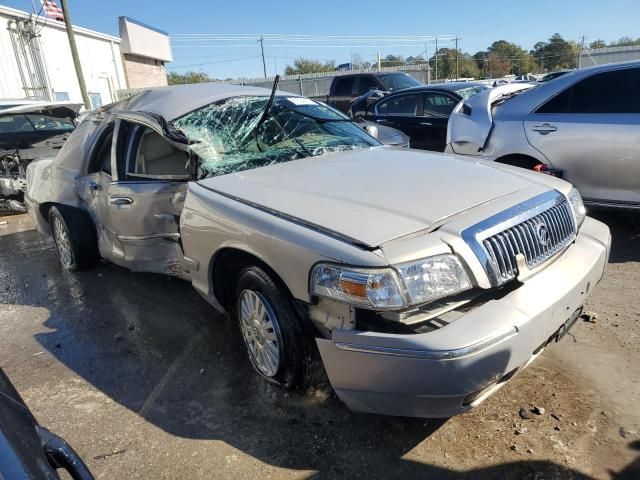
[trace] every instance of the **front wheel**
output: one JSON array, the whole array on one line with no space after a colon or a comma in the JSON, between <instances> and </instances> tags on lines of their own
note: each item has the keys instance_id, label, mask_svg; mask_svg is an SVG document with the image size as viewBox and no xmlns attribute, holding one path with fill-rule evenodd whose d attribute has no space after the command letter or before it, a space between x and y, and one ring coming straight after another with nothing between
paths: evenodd
<instances>
[{"instance_id":1,"label":"front wheel","mask_svg":"<svg viewBox=\"0 0 640 480\"><path fill-rule=\"evenodd\" d=\"M236 294L236 315L249 358L255 370L267 380L289 389L303 388L316 385L324 374L313 336L294 308L289 293L281 287L261 268L256 265L243 269L238 278Z\"/></svg>"}]
</instances>

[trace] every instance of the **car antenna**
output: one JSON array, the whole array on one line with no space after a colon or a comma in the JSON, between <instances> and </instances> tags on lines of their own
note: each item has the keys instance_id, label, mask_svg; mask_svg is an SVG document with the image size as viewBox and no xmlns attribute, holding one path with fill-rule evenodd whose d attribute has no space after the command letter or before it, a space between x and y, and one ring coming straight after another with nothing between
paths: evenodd
<instances>
[{"instance_id":1,"label":"car antenna","mask_svg":"<svg viewBox=\"0 0 640 480\"><path fill-rule=\"evenodd\" d=\"M280 76L276 74L272 88L271 94L268 101L258 122L254 130L254 135L259 148L258 137L258 132L261 125L266 118L272 106L277 88L280 78Z\"/></svg>"}]
</instances>

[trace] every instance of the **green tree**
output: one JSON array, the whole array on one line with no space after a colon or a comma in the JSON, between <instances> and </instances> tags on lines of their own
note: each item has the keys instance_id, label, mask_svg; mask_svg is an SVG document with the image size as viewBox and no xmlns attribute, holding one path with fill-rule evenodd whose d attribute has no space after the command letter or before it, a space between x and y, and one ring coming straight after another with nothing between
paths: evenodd
<instances>
[{"instance_id":1,"label":"green tree","mask_svg":"<svg viewBox=\"0 0 640 480\"><path fill-rule=\"evenodd\" d=\"M603 40L601 38L590 43L589 46L590 49L603 48L607 46L606 42Z\"/></svg>"},{"instance_id":2,"label":"green tree","mask_svg":"<svg viewBox=\"0 0 640 480\"><path fill-rule=\"evenodd\" d=\"M200 72L189 71L182 74L175 72L170 72L167 76L168 84L171 85L191 84L196 83L204 83L213 81L214 79L210 78L206 73Z\"/></svg>"},{"instance_id":3,"label":"green tree","mask_svg":"<svg viewBox=\"0 0 640 480\"><path fill-rule=\"evenodd\" d=\"M627 46L640 45L640 38L639 38L635 40L630 37L626 36L622 37L618 40L611 43L610 46Z\"/></svg>"},{"instance_id":4,"label":"green tree","mask_svg":"<svg viewBox=\"0 0 640 480\"><path fill-rule=\"evenodd\" d=\"M391 54L381 59L381 66L384 67L402 66L406 64L404 57L401 55L391 55Z\"/></svg>"},{"instance_id":5,"label":"green tree","mask_svg":"<svg viewBox=\"0 0 640 480\"><path fill-rule=\"evenodd\" d=\"M492 77L503 76L509 74L516 74L514 75L525 74L537 70L536 65L530 54L515 43L504 40L497 40L487 50L486 57L487 64L486 69L488 76Z\"/></svg>"},{"instance_id":6,"label":"green tree","mask_svg":"<svg viewBox=\"0 0 640 480\"><path fill-rule=\"evenodd\" d=\"M438 79L455 79L456 77L463 78L476 78L480 76L480 69L478 68L474 58L468 54L458 50L447 48L442 48L430 58L430 65L432 69L433 75L435 75L436 59L437 57ZM457 59L457 73L456 70L456 57Z\"/></svg>"},{"instance_id":7,"label":"green tree","mask_svg":"<svg viewBox=\"0 0 640 480\"><path fill-rule=\"evenodd\" d=\"M325 62L300 57L295 60L293 66L287 65L285 69L285 75L291 75L313 73L326 72L335 70L335 61L333 60Z\"/></svg>"},{"instance_id":8,"label":"green tree","mask_svg":"<svg viewBox=\"0 0 640 480\"><path fill-rule=\"evenodd\" d=\"M549 71L568 68L575 68L579 50L579 46L574 42L567 42L560 34L556 33L546 42L538 42L531 53L538 63L543 71Z\"/></svg>"}]
</instances>

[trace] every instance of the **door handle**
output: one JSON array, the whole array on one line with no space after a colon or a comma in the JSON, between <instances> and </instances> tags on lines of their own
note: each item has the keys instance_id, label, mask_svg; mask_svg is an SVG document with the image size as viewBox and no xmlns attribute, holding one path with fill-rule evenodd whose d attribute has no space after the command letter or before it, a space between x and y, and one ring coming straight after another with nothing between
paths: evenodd
<instances>
[{"instance_id":1,"label":"door handle","mask_svg":"<svg viewBox=\"0 0 640 480\"><path fill-rule=\"evenodd\" d=\"M130 205L133 203L133 199L129 197L110 197L108 202L112 205Z\"/></svg>"},{"instance_id":2,"label":"door handle","mask_svg":"<svg viewBox=\"0 0 640 480\"><path fill-rule=\"evenodd\" d=\"M431 126L434 125L430 122L420 122L419 125L426 126Z\"/></svg>"},{"instance_id":3,"label":"door handle","mask_svg":"<svg viewBox=\"0 0 640 480\"><path fill-rule=\"evenodd\" d=\"M534 131L539 133L543 135L545 135L549 133L557 131L557 127L554 126L547 123L545 123L540 125L536 125L531 129Z\"/></svg>"}]
</instances>

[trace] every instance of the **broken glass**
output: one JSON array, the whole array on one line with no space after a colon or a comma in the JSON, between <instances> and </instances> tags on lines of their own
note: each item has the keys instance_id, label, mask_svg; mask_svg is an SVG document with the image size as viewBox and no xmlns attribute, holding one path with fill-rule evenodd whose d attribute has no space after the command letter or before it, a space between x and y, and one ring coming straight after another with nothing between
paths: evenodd
<instances>
[{"instance_id":1,"label":"broken glass","mask_svg":"<svg viewBox=\"0 0 640 480\"><path fill-rule=\"evenodd\" d=\"M190 148L200 159L199 178L222 175L326 153L377 146L379 142L355 125L345 116L329 107L302 97L277 97L264 120L260 122L268 101L268 97L233 97L211 104L173 121L173 126L181 130L190 141Z\"/></svg>"}]
</instances>

